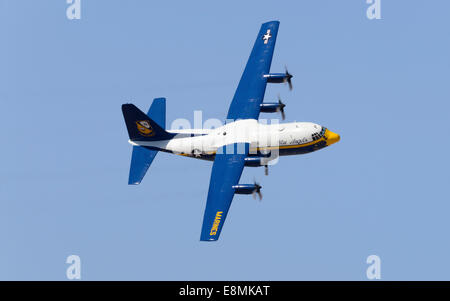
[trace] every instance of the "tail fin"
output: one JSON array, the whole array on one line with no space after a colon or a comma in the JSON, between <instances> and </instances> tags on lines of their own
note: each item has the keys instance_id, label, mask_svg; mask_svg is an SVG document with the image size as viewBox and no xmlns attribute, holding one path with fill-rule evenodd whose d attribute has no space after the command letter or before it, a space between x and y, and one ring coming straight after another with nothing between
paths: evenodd
<instances>
[{"instance_id":1,"label":"tail fin","mask_svg":"<svg viewBox=\"0 0 450 301\"><path fill-rule=\"evenodd\" d=\"M133 120L128 120L133 116L137 115L145 118L139 118L144 120L153 121L159 128L165 132L165 117L166 113L165 98L156 98L153 102L147 114L143 116L140 113L144 114L133 105L123 105L122 108L130 137L133 140L130 130L129 123L131 122L133 126L131 129L135 131L137 125L133 125ZM139 185L155 157L158 151L139 146L133 146L132 157L130 167L129 178L128 185ZM157 128L152 126L154 131ZM136 130L140 133L140 129Z\"/></svg>"},{"instance_id":2,"label":"tail fin","mask_svg":"<svg viewBox=\"0 0 450 301\"><path fill-rule=\"evenodd\" d=\"M130 140L143 141L154 141L171 139L174 135L165 131L164 126L162 127L148 116L138 109L135 105L131 104L122 104L122 110L127 128ZM165 116L159 118L161 111L165 112L165 99L155 99L155 100L150 109L149 113L153 112L153 106L155 105L154 111L160 122L164 120L165 122ZM164 107L163 111L160 107Z\"/></svg>"}]
</instances>

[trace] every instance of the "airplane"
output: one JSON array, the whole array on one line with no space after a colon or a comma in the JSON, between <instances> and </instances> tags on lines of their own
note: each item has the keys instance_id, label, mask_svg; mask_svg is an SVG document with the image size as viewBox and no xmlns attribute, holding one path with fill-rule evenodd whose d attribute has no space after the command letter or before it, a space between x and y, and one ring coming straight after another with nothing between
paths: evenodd
<instances>
[{"instance_id":1,"label":"airplane","mask_svg":"<svg viewBox=\"0 0 450 301\"><path fill-rule=\"evenodd\" d=\"M240 178L245 166L254 167L264 166L267 176L269 163L281 156L310 153L334 144L340 140L339 135L320 125L309 122L298 122L275 124L264 124L258 121L260 112L281 112L284 118L284 105L281 101L270 103L262 103L267 83L288 83L292 89L291 77L293 77L286 69L286 73L269 73L279 26L279 21L273 21L262 24L225 119L234 121L213 129L196 129L166 130L166 98L155 98L147 114L132 104L122 104L122 110L129 136L129 141L133 146L128 185L139 185L156 155L160 151L198 159L213 161L210 182L200 238L201 241L217 241L222 229L233 198L235 194L252 194L261 198L261 187L258 183L248 184L239 184Z\"/></svg>"}]
</instances>

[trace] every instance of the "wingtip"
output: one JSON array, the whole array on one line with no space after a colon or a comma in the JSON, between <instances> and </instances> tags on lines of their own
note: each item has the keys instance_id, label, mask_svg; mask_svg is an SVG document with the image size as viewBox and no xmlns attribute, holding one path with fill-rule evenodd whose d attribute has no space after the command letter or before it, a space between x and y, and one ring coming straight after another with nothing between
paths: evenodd
<instances>
[{"instance_id":1,"label":"wingtip","mask_svg":"<svg viewBox=\"0 0 450 301\"><path fill-rule=\"evenodd\" d=\"M215 237L208 234L210 233L206 234L202 233L202 235L200 237L200 241L209 242L217 241L218 239L218 237Z\"/></svg>"},{"instance_id":2,"label":"wingtip","mask_svg":"<svg viewBox=\"0 0 450 301\"><path fill-rule=\"evenodd\" d=\"M276 24L280 24L280 21L278 20L271 20L273 21L269 21L262 24L263 25Z\"/></svg>"},{"instance_id":3,"label":"wingtip","mask_svg":"<svg viewBox=\"0 0 450 301\"><path fill-rule=\"evenodd\" d=\"M201 238L200 241L205 242L214 242L218 240L216 239L211 238L207 239Z\"/></svg>"}]
</instances>

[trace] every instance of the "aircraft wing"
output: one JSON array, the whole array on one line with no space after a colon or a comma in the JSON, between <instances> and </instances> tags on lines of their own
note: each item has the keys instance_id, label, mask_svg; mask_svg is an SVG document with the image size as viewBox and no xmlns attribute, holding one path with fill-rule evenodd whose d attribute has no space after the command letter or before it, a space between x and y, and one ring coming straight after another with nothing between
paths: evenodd
<instances>
[{"instance_id":1,"label":"aircraft wing","mask_svg":"<svg viewBox=\"0 0 450 301\"><path fill-rule=\"evenodd\" d=\"M233 198L235 193L233 186L238 184L244 167L245 159L248 155L249 147L249 143L235 143L218 149L213 164L208 195L204 216L201 237L201 241L214 241L218 239ZM273 21L262 24L246 66L234 96L227 115L227 119L258 119L260 111L260 105L263 100L267 83L267 78L263 76L269 73L279 25L279 21ZM230 153L230 147L234 147L234 151Z\"/></svg>"},{"instance_id":2,"label":"aircraft wing","mask_svg":"<svg viewBox=\"0 0 450 301\"><path fill-rule=\"evenodd\" d=\"M208 195L201 234L201 241L214 241L218 239L229 209L235 192L233 186L238 184L244 167L244 161L248 153L249 147L248 143L237 143L225 146L218 150L213 164ZM229 151L231 146L234 151Z\"/></svg>"},{"instance_id":3,"label":"aircraft wing","mask_svg":"<svg viewBox=\"0 0 450 301\"><path fill-rule=\"evenodd\" d=\"M264 97L267 81L264 75L269 74L274 49L279 25L279 21L273 21L262 24L246 66L239 83L228 112L227 119L258 119L260 111L260 106Z\"/></svg>"}]
</instances>

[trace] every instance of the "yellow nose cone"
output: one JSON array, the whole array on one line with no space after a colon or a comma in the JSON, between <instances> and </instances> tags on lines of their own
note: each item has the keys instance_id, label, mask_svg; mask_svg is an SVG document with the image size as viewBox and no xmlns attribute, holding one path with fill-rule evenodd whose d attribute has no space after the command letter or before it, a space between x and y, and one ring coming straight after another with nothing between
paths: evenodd
<instances>
[{"instance_id":1,"label":"yellow nose cone","mask_svg":"<svg viewBox=\"0 0 450 301\"><path fill-rule=\"evenodd\" d=\"M327 145L330 145L335 143L339 141L340 139L340 135L336 133L332 132L327 129L325 133L326 141L327 141Z\"/></svg>"}]
</instances>

